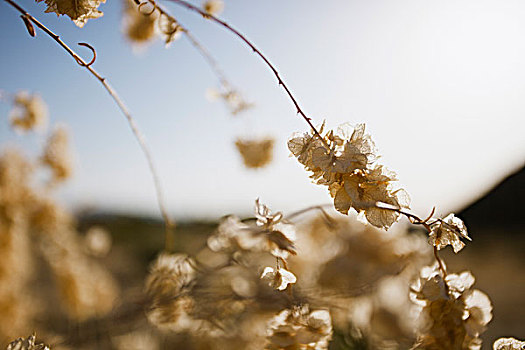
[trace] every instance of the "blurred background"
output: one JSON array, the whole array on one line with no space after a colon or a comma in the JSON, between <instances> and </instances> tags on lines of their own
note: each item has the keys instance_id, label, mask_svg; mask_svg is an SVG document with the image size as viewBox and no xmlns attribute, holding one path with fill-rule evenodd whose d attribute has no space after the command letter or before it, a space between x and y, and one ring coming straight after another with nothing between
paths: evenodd
<instances>
[{"instance_id":1,"label":"blurred background","mask_svg":"<svg viewBox=\"0 0 525 350\"><path fill-rule=\"evenodd\" d=\"M501 335L525 336L521 320L525 317L524 232L525 217L521 211L524 202L525 124L525 41L525 3L517 0L411 1L347 1L273 0L259 1L227 0L221 17L245 34L273 62L305 111L317 124L326 119L328 128L347 122L353 125L364 122L377 145L384 164L397 173L401 185L412 197L412 209L423 218L435 205L440 216L453 211L465 220L473 240L459 255L445 254L451 271L471 270L477 279L476 287L488 293L494 303L494 319L483 339L492 341ZM274 209L289 212L332 201L324 187L312 185L304 169L290 155L285 143L291 134L308 130L269 70L243 43L222 28L166 1L162 4L210 50L234 86L256 107L234 117L220 101L207 101L206 90L220 87L216 76L184 36L166 48L161 39L139 47L125 38L122 27L123 2L111 1L99 7L105 15L78 28L67 18L42 13L46 5L25 0L18 2L84 56L90 58L90 51L75 44L85 41L98 50L95 67L115 87L132 112L151 147L164 187L169 211L179 223L179 248L194 252L213 230L219 218L229 213L250 216L257 196ZM148 166L125 120L103 88L48 37L38 30L36 38L30 38L17 12L0 1L0 89L12 93L22 90L38 92L47 103L52 124L64 123L70 131L75 157L74 177L59 191L60 202L76 211L80 233L95 225L108 228L115 244L108 260L122 283L142 284L147 264L162 247L162 226ZM266 168L246 170L234 144L236 137L275 137L273 161ZM8 115L11 105L0 102L0 140L2 147L17 146L32 156L40 150L45 138L24 136L10 130ZM135 270L122 262L137 265ZM135 271L131 277L124 271Z\"/></svg>"},{"instance_id":2,"label":"blurred background","mask_svg":"<svg viewBox=\"0 0 525 350\"><path fill-rule=\"evenodd\" d=\"M442 214L464 207L524 163L525 140L522 136L525 106L522 97L525 90L525 45L523 41L525 5L519 1L444 1L437 3L413 1L285 1L252 2L228 0L222 17L246 34L274 63L308 115L318 124L325 118L330 128L345 122L366 124L387 166L398 173L401 184L412 197L413 209L424 214L435 205ZM235 87L256 107L234 118L220 102L210 103L205 99L206 89L219 86L216 78L197 51L183 37L166 49L161 39L140 49L129 44L121 31L122 2L111 1L101 6L104 16L78 28L66 17L42 13L46 5L27 1L20 3L87 58L92 54L75 43L88 41L98 52L95 68L109 79L129 107L150 144L164 184L170 212L177 217L215 218L231 212L249 213L256 196L284 211L330 201L326 189L313 186L285 146L290 134L308 130L266 66L236 38L218 26L167 2L165 6L212 52ZM48 37L40 33L33 39L28 35L17 14L2 3L0 30L2 48L1 88L12 93L24 88L40 93L49 106L52 122L65 122L72 132L77 162L76 175L63 192L63 198L75 207L91 206L158 215L155 194L146 163L126 123L105 91ZM236 136L275 136L276 142L273 164L260 171L245 170L233 144ZM1 121L0 136L3 143L23 143L27 140L11 132L4 117ZM2 115L6 115L9 105L1 104Z\"/></svg>"}]
</instances>

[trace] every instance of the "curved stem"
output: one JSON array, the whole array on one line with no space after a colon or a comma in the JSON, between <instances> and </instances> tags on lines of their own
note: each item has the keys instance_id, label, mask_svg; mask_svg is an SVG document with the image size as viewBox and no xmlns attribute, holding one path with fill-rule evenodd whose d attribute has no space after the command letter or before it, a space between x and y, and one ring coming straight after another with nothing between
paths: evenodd
<instances>
[{"instance_id":1,"label":"curved stem","mask_svg":"<svg viewBox=\"0 0 525 350\"><path fill-rule=\"evenodd\" d=\"M175 3L201 15L205 18L209 19L225 28L234 34L250 47L252 51L264 61L264 62L270 69L278 80L278 84L283 87L283 88L294 105L298 114L305 120L315 134L323 143L328 149L330 147L312 123L311 119L304 113L293 94L280 76L276 68L262 53L258 48L241 33L224 21L204 11L198 7L184 0L169 0Z\"/></svg>"},{"instance_id":2,"label":"curved stem","mask_svg":"<svg viewBox=\"0 0 525 350\"><path fill-rule=\"evenodd\" d=\"M53 32L32 16L13 0L3 0L22 14L25 18L33 23L54 40L81 66L90 72L103 86L115 102L122 113L126 118L129 125L140 147L146 158L153 180L156 191L156 195L158 203L165 225L166 234L165 245L165 249L169 251L173 249L173 233L174 223L169 216L166 207L161 182L150 150L147 144L144 136L140 131L136 123L129 110L112 86L108 83L106 78L101 76L97 71L92 68L92 65L96 56L95 50L87 44L81 43L79 44L90 48L93 52L94 56L92 60L88 63L84 60Z\"/></svg>"},{"instance_id":3,"label":"curved stem","mask_svg":"<svg viewBox=\"0 0 525 350\"><path fill-rule=\"evenodd\" d=\"M145 14L147 17L157 11L162 15L168 18L180 28L183 35L187 38L190 43L199 53L204 59L218 79L223 88L228 92L234 92L235 90L233 86L220 66L217 61L206 47L200 42L196 38L185 26L154 0L146 0L142 3L138 0L137 0L139 5L139 13L140 11L140 7L146 4L150 4L153 7L150 13Z\"/></svg>"},{"instance_id":4,"label":"curved stem","mask_svg":"<svg viewBox=\"0 0 525 350\"><path fill-rule=\"evenodd\" d=\"M439 267L440 270L442 274L443 279L444 281L447 275L445 266L442 259L439 256L437 247L434 246L433 249L434 256L438 263ZM445 285L448 289L448 287L445 282Z\"/></svg>"},{"instance_id":5,"label":"curved stem","mask_svg":"<svg viewBox=\"0 0 525 350\"><path fill-rule=\"evenodd\" d=\"M412 224L418 225L422 225L428 232L430 234L432 230L428 222L432 217L432 216L435 211L435 206L432 210L429 216L424 220L412 213L406 211L401 208L396 207L386 203L378 202L375 205L376 208L393 211L405 216L409 219ZM447 275L445 266L443 261L440 257L436 245L433 248L433 253L435 258L438 263L440 271L444 281ZM448 291L448 287L445 282L446 287Z\"/></svg>"},{"instance_id":6,"label":"curved stem","mask_svg":"<svg viewBox=\"0 0 525 350\"><path fill-rule=\"evenodd\" d=\"M222 85L227 89L232 87L231 83L229 82L224 73L215 59L211 54L195 37L195 36L186 29L184 29L183 33L190 42L193 47L197 49L201 55L206 61L217 77L221 85Z\"/></svg>"}]
</instances>

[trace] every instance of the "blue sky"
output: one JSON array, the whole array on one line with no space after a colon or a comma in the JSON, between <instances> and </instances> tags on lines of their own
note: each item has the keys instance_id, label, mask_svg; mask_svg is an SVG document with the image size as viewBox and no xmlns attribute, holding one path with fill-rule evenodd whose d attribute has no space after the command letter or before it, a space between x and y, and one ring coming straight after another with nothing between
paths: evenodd
<instances>
[{"instance_id":1,"label":"blue sky","mask_svg":"<svg viewBox=\"0 0 525 350\"><path fill-rule=\"evenodd\" d=\"M318 122L325 118L329 126L365 122L380 151L383 163L398 173L400 184L411 196L414 210L423 215L435 204L441 214L457 209L480 195L509 172L523 165L525 156L525 40L525 4L521 1L489 0L439 1L401 0L395 1L228 0L222 17L252 40L274 63L308 115ZM219 86L217 80L205 62L183 37L166 49L160 40L137 52L121 34L121 1L111 0L99 7L105 15L79 29L67 18L42 13L46 5L25 0L18 2L70 44L87 41L97 49L96 69L109 79L131 110L151 146L165 188L169 210L177 217L217 217L230 213L250 213L256 196L276 209L291 211L310 205L331 202L325 188L311 184L306 173L289 154L285 141L295 131L307 131L307 125L295 115L295 110L267 68L240 41L221 28L167 2L161 2L210 49L230 79L257 107L235 119L220 102L209 103L205 97L206 88ZM75 177L60 191L61 200L75 207L91 206L115 210L158 214L154 190L145 160L124 119L103 88L40 30L35 38L29 37L17 12L2 1L0 5L0 88L11 93L23 89L40 93L49 106L51 123L65 123L72 132L76 160ZM244 169L233 145L236 136L271 135L277 138L273 164L257 172ZM42 137L20 136L8 129L8 105L3 102L0 106L0 144L17 145L31 154L43 141ZM75 47L80 54L90 57L89 49Z\"/></svg>"}]
</instances>

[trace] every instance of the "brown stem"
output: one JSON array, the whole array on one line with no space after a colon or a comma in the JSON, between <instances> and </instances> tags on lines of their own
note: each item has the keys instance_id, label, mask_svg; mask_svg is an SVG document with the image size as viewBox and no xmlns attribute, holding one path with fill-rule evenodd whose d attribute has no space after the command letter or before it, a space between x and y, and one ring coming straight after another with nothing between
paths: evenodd
<instances>
[{"instance_id":1,"label":"brown stem","mask_svg":"<svg viewBox=\"0 0 525 350\"><path fill-rule=\"evenodd\" d=\"M208 13L188 2L184 0L169 0L194 12L198 13L204 17L211 20L225 28L234 34L250 47L253 52L263 60L265 64L269 67L277 79L280 86L282 86L294 105L298 114L305 120L315 134L323 143L328 149L330 147L312 123L311 118L307 117L288 87L280 76L276 68L262 53L258 48L241 33L224 21Z\"/></svg>"},{"instance_id":2,"label":"brown stem","mask_svg":"<svg viewBox=\"0 0 525 350\"><path fill-rule=\"evenodd\" d=\"M182 29L182 33L183 33L190 43L200 54L204 59L211 69L216 76L220 83L227 91L233 91L233 86L230 82L221 68L217 61L205 46L197 40L195 36L181 23L170 14L161 6L157 2L153 0L147 0L141 3L140 2L138 7L140 12L140 7L146 5L144 4L149 4L153 6L152 12L145 14L150 15L157 11L171 20L175 23L177 23L178 27Z\"/></svg>"},{"instance_id":3,"label":"brown stem","mask_svg":"<svg viewBox=\"0 0 525 350\"><path fill-rule=\"evenodd\" d=\"M54 40L80 65L90 72L103 86L117 105L122 113L126 118L131 129L138 143L146 158L153 180L156 191L156 195L160 211L165 224L166 234L165 249L169 251L173 249L173 232L174 224L167 212L161 182L150 150L143 135L140 131L134 119L126 106L114 89L107 81L107 79L103 77L95 70L91 66L96 57L95 51L90 45L83 43L78 44L92 49L94 57L91 62L88 63L84 60L53 32L32 16L13 0L4 0L22 14L28 20L29 20Z\"/></svg>"},{"instance_id":4,"label":"brown stem","mask_svg":"<svg viewBox=\"0 0 525 350\"><path fill-rule=\"evenodd\" d=\"M376 208L394 211L408 218L413 224L420 225L424 226L430 235L432 230L428 222L432 216L435 211L435 206L432 210L430 214L426 219L422 219L416 215L399 208L386 203L378 202L375 205ZM437 246L433 246L433 253L435 258L438 263L440 272L441 272L444 282L447 275L445 266L443 260L439 256ZM445 286L448 292L448 287L445 281Z\"/></svg>"},{"instance_id":5,"label":"brown stem","mask_svg":"<svg viewBox=\"0 0 525 350\"><path fill-rule=\"evenodd\" d=\"M442 259L439 257L438 250L436 246L435 245L433 250L434 252L434 256L437 261L444 281L445 281L445 280L447 275L445 266ZM447 282L445 282L445 286L447 286L446 283ZM448 287L447 288L448 290Z\"/></svg>"}]
</instances>

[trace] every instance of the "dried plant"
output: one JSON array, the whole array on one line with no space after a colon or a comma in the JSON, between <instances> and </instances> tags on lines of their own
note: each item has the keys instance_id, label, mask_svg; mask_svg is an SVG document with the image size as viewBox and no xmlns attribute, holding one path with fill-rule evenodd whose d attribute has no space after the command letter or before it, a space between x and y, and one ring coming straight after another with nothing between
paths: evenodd
<instances>
[{"instance_id":1,"label":"dried plant","mask_svg":"<svg viewBox=\"0 0 525 350\"><path fill-rule=\"evenodd\" d=\"M265 166L269 164L272 160L273 152L274 140L270 138L259 139L254 140L238 139L234 142L237 149L242 157L244 163L247 168L260 168Z\"/></svg>"},{"instance_id":2,"label":"dried plant","mask_svg":"<svg viewBox=\"0 0 525 350\"><path fill-rule=\"evenodd\" d=\"M434 217L434 210L424 219L410 212L408 193L394 186L396 175L379 162L379 155L371 136L365 132L365 124L345 125L330 131L324 123L317 128L303 110L275 67L258 48L239 31L217 16L224 8L222 0L208 0L198 7L184 0L170 0L231 32L250 48L271 71L290 99L297 113L309 125L310 131L291 135L287 147L309 174L313 182L327 187L337 213L329 214L320 206L286 216L281 212L274 212L257 199L253 218L242 220L234 215L225 217L194 256L173 252L172 223L164 203L162 189L151 154L129 111L105 78L92 68L97 52L88 44L80 43L92 51L93 59L87 63L53 32L28 13L13 0L3 0L19 12L30 35L35 36L34 24L52 38L105 88L126 118L146 157L156 187L158 203L166 226L165 248L150 266L139 309L145 312L142 322L127 314L134 327L124 330L105 329L106 340L115 348L153 349L162 347L161 337L174 337L174 344L190 349L328 349L331 339L338 333L362 341L375 349L481 349L481 337L492 317L492 305L487 295L473 287L475 279L471 272L449 273L439 251L450 245L455 253L460 252L471 239L462 220L452 214L442 218ZM3 260L0 270L0 337L5 341L30 332L40 308L32 305L33 297L25 293L33 282L36 259L42 259L55 282L63 315L81 326L91 321L123 322L114 311L121 291L111 273L92 257L104 257L112 247L108 233L94 229L81 239L70 213L55 202L46 184L35 185L37 173L45 167L51 169L53 185L68 179L72 172L67 132L59 127L50 136L39 162L30 160L15 151L4 152L0 157L0 250ZM181 22L154 0L125 2L123 24L126 35L131 42L145 43L159 35L167 46L183 34L199 52L217 75L222 88L210 94L223 100L234 115L247 110L251 107L232 86L210 53ZM24 131L39 128L45 124L47 109L38 95L19 93L12 99L15 106L10 118L13 128ZM98 8L103 1L45 0L47 11L68 16L81 28L87 20L103 16ZM264 167L272 159L273 139L251 140L239 138L235 144L248 168ZM35 335L24 339L20 338L8 345L7 349L48 349L45 344L35 344ZM425 229L427 236L408 233L405 228L393 225L402 217ZM523 342L509 337L494 342L494 350L523 348ZM314 209L320 209L322 215L300 220L296 218ZM352 208L359 220L352 217Z\"/></svg>"}]
</instances>

